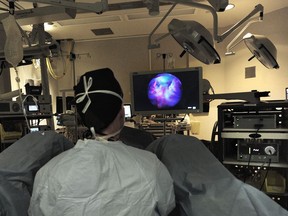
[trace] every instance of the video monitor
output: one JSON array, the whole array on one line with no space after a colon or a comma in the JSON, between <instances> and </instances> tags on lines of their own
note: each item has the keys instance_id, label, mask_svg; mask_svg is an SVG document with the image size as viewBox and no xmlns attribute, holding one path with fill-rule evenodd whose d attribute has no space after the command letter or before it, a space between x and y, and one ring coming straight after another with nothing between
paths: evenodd
<instances>
[{"instance_id":1,"label":"video monitor","mask_svg":"<svg viewBox=\"0 0 288 216\"><path fill-rule=\"evenodd\" d=\"M130 74L131 86L131 92L132 110L133 114L147 115L152 114L170 114L193 113L198 113L203 112L203 101L202 78L202 67L192 67L194 68L174 69L162 71L152 71L134 72Z\"/></svg>"},{"instance_id":2,"label":"video monitor","mask_svg":"<svg viewBox=\"0 0 288 216\"><path fill-rule=\"evenodd\" d=\"M129 119L132 118L132 111L131 104L124 104L124 107L125 119Z\"/></svg>"},{"instance_id":3,"label":"video monitor","mask_svg":"<svg viewBox=\"0 0 288 216\"><path fill-rule=\"evenodd\" d=\"M34 104L36 105L28 105L28 111L31 112L38 112L39 110L38 105Z\"/></svg>"},{"instance_id":4,"label":"video monitor","mask_svg":"<svg viewBox=\"0 0 288 216\"><path fill-rule=\"evenodd\" d=\"M56 96L56 113L59 114L63 113L63 97L61 96ZM72 96L66 96L66 110L71 110L73 104L71 103L73 102L75 98Z\"/></svg>"}]
</instances>

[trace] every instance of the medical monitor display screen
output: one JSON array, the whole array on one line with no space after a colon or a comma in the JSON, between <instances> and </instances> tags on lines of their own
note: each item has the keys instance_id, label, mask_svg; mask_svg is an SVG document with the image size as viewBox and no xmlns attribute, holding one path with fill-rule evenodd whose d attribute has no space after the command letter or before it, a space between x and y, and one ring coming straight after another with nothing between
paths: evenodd
<instances>
[{"instance_id":1,"label":"medical monitor display screen","mask_svg":"<svg viewBox=\"0 0 288 216\"><path fill-rule=\"evenodd\" d=\"M202 79L202 67L194 67L196 68L191 68L172 70L137 72L131 73L131 84L132 106L134 114L170 114L189 113L202 112L203 102Z\"/></svg>"}]
</instances>

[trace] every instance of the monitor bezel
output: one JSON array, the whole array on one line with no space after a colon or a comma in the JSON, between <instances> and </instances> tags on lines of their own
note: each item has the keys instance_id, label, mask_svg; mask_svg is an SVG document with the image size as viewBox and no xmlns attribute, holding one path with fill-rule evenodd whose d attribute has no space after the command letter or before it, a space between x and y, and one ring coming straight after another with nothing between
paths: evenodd
<instances>
[{"instance_id":1,"label":"monitor bezel","mask_svg":"<svg viewBox=\"0 0 288 216\"><path fill-rule=\"evenodd\" d=\"M130 90L131 96L131 105L132 111L134 115L140 115L145 116L156 114L165 114L163 115L172 114L181 114L198 113L202 113L203 111L203 88L202 84L203 76L203 68L201 67L191 67L189 68L169 69L164 70L166 71L160 70L147 71L135 72L131 72L130 75L130 80L131 92ZM179 72L197 72L198 74L198 79L197 81L199 85L198 97L199 99L199 105L198 109L179 109L159 110L147 110L143 111L135 110L134 89L133 76L136 75L143 75L147 74L148 75L152 74L171 73L177 73Z\"/></svg>"}]
</instances>

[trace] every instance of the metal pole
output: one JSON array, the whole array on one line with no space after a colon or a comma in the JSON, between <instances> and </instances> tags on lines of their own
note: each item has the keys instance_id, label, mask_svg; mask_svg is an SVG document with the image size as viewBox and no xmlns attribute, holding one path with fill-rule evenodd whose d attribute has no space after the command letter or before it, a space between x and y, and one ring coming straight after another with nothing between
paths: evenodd
<instances>
[{"instance_id":1,"label":"metal pole","mask_svg":"<svg viewBox=\"0 0 288 216\"><path fill-rule=\"evenodd\" d=\"M42 90L44 98L50 97L49 82L47 70L46 58L45 57L41 57L40 60L41 76ZM45 35L44 24L42 23L43 24L38 24L38 34L39 44L40 46L45 44ZM47 119L47 124L50 126L51 130L54 130L54 123L52 115L50 119ZM52 107L52 104L51 105Z\"/></svg>"}]
</instances>

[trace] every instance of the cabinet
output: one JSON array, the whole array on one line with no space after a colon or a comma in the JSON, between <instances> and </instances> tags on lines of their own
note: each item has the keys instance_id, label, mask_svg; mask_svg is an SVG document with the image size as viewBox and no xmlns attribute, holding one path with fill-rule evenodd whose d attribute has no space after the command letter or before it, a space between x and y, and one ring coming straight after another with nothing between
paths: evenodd
<instances>
[{"instance_id":1,"label":"cabinet","mask_svg":"<svg viewBox=\"0 0 288 216\"><path fill-rule=\"evenodd\" d=\"M250 184L266 193L273 199L287 209L288 207L288 192L287 188L288 166L288 101L262 101L255 104L240 102L228 103L224 103L218 106L218 137L219 147L217 155L220 161L237 177L246 183Z\"/></svg>"}]
</instances>

